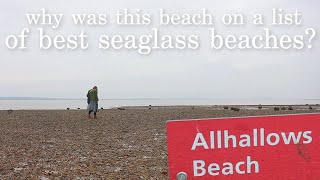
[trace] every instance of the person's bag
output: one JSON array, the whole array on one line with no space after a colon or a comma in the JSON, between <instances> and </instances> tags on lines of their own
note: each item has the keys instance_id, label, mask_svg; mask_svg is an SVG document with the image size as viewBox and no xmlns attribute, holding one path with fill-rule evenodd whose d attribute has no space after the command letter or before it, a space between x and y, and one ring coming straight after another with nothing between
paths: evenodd
<instances>
[{"instance_id":1,"label":"person's bag","mask_svg":"<svg viewBox=\"0 0 320 180\"><path fill-rule=\"evenodd\" d=\"M90 91L88 91L87 96L87 104L90 104Z\"/></svg>"}]
</instances>

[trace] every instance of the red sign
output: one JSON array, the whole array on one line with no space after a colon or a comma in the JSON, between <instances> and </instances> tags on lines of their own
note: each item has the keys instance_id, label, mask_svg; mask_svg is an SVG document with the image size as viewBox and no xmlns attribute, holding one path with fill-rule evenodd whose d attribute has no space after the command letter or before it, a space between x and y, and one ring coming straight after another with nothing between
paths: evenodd
<instances>
[{"instance_id":1,"label":"red sign","mask_svg":"<svg viewBox=\"0 0 320 180\"><path fill-rule=\"evenodd\" d=\"M226 118L172 121L167 121L168 153L170 179L196 179L239 180L243 179L262 180L320 180L320 114L299 114L297 115L267 116L260 117Z\"/></svg>"}]
</instances>

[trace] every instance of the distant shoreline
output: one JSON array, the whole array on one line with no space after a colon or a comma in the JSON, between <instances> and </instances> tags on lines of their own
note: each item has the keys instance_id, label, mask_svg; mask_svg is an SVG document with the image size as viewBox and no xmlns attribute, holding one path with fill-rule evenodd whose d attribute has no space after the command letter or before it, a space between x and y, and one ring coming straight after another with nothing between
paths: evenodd
<instances>
[{"instance_id":1,"label":"distant shoreline","mask_svg":"<svg viewBox=\"0 0 320 180\"><path fill-rule=\"evenodd\" d=\"M217 107L230 106L256 108L260 105L266 107L279 106L315 106L320 104L320 100L258 100L260 99L252 100L194 100L196 99L190 100L187 99L183 100L167 100L135 99L121 99L117 100L113 99L100 99L99 104L99 108L108 109L123 107L130 107L135 108L152 106L153 107L213 107ZM17 110L64 110L68 108L71 109L87 109L87 103L86 99L71 100L59 99L54 99L46 100L48 99L33 100L25 99L23 100L0 100L0 110L6 110L10 109Z\"/></svg>"},{"instance_id":2,"label":"distant shoreline","mask_svg":"<svg viewBox=\"0 0 320 180\"><path fill-rule=\"evenodd\" d=\"M158 106L120 106L116 107L106 108L101 109L101 107L100 106L100 110L110 110L117 109L121 108L121 110L125 110L144 109L179 109L183 108L188 109L197 109L206 108L219 109L223 110L226 106L229 109L233 107L235 108L239 108L243 110L259 110L258 106L262 106L263 109L272 109L275 107L283 108L282 107L286 108L286 111L290 112L290 110L288 110L288 107L292 107L296 109L309 109L310 106L314 110L320 110L320 105L318 104L285 104L265 105L261 104L243 105L233 105L229 104L231 105L178 105ZM87 109L85 108L64 108L50 109L24 108L20 109L16 109L10 108L12 109L0 109L0 111L14 110L17 111L62 111L73 110L82 111Z\"/></svg>"},{"instance_id":3,"label":"distant shoreline","mask_svg":"<svg viewBox=\"0 0 320 180\"><path fill-rule=\"evenodd\" d=\"M199 100L218 101L233 101L252 100L270 101L275 100L302 100L306 101L310 100L311 101L315 101L319 100L320 102L320 99L316 98L303 98L299 99L287 98L220 98L222 99L216 98L217 99L213 98L110 98L104 99L106 98L100 98L100 100L160 100L158 101L165 100L177 100L182 101L186 100L195 101ZM0 100L86 100L86 98L58 98L38 97L0 97Z\"/></svg>"}]
</instances>

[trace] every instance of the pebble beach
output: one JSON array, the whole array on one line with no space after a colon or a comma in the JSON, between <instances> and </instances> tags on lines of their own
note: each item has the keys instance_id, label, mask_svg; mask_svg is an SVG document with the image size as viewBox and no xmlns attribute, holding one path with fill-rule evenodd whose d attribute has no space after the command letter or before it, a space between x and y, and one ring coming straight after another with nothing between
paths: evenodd
<instances>
[{"instance_id":1,"label":"pebble beach","mask_svg":"<svg viewBox=\"0 0 320 180\"><path fill-rule=\"evenodd\" d=\"M42 180L57 179L77 179L81 180L92 179L168 179L166 121L170 120L227 117L252 116L282 114L311 113L320 113L320 106L304 106L292 106L293 110L288 110L288 106L275 110L273 106L265 106L260 109L256 106L230 106L226 109L222 106L184 106L162 107L126 107L118 109L107 109L98 111L98 119L88 119L86 110L26 110L0 111L0 179L38 179ZM233 107L240 110L229 110Z\"/></svg>"}]
</instances>

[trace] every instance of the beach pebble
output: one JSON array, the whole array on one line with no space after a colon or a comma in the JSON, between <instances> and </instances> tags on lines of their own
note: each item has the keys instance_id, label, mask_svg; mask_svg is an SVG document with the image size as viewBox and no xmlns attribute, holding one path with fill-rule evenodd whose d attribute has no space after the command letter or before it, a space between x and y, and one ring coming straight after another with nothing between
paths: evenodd
<instances>
[{"instance_id":1,"label":"beach pebble","mask_svg":"<svg viewBox=\"0 0 320 180\"><path fill-rule=\"evenodd\" d=\"M22 162L18 164L23 167L28 166L28 163L24 162Z\"/></svg>"},{"instance_id":2,"label":"beach pebble","mask_svg":"<svg viewBox=\"0 0 320 180\"><path fill-rule=\"evenodd\" d=\"M237 112L241 110L239 108L231 107L231 111L232 110Z\"/></svg>"},{"instance_id":3,"label":"beach pebble","mask_svg":"<svg viewBox=\"0 0 320 180\"><path fill-rule=\"evenodd\" d=\"M45 174L48 175L57 175L59 173L57 171L45 170Z\"/></svg>"},{"instance_id":4,"label":"beach pebble","mask_svg":"<svg viewBox=\"0 0 320 180\"><path fill-rule=\"evenodd\" d=\"M16 173L21 171L25 168L18 167L20 168L14 168L14 172Z\"/></svg>"},{"instance_id":5,"label":"beach pebble","mask_svg":"<svg viewBox=\"0 0 320 180\"><path fill-rule=\"evenodd\" d=\"M118 172L122 171L122 168L118 167L117 166L114 170L114 172Z\"/></svg>"},{"instance_id":6,"label":"beach pebble","mask_svg":"<svg viewBox=\"0 0 320 180\"><path fill-rule=\"evenodd\" d=\"M40 180L50 180L50 179L44 176L42 176L41 175Z\"/></svg>"}]
</instances>

